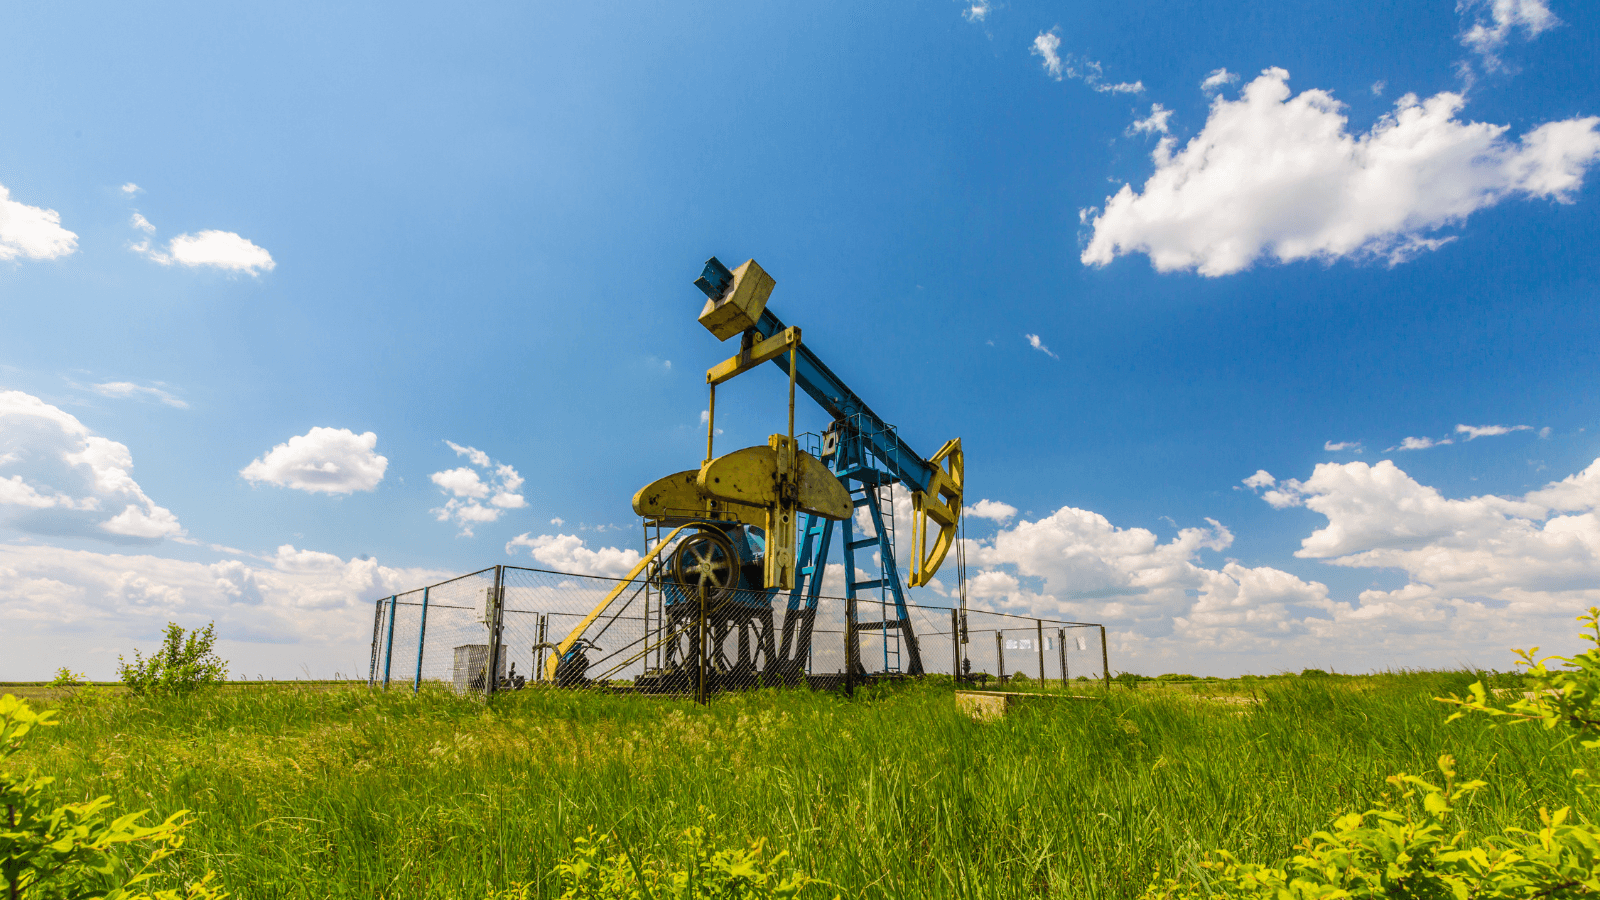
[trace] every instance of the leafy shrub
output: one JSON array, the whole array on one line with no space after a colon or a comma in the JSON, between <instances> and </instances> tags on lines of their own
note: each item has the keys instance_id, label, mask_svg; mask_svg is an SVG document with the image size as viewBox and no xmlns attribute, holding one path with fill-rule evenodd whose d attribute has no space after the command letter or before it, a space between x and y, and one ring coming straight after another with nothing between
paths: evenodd
<instances>
[{"instance_id":1,"label":"leafy shrub","mask_svg":"<svg viewBox=\"0 0 1600 900\"><path fill-rule=\"evenodd\" d=\"M180 848L188 811L180 811L154 827L136 824L145 812L110 818L110 800L104 796L91 801L52 807L44 798L45 788L54 780L32 771L24 774L0 767L0 802L7 814L0 832L0 878L9 898L83 898L87 900L220 900L227 895L210 885L211 874L182 890L162 890L151 896L138 887L153 877L151 868ZM16 754L33 728L54 726L53 711L35 713L26 702L8 694L0 698L0 764ZM142 867L131 875L119 877L126 870L118 851L135 844L149 847Z\"/></svg>"},{"instance_id":2,"label":"leafy shrub","mask_svg":"<svg viewBox=\"0 0 1600 900\"><path fill-rule=\"evenodd\" d=\"M227 663L215 654L213 647L215 640L214 623L187 633L177 624L169 622L166 628L163 646L148 659L144 659L136 648L134 662L130 665L119 655L119 673L124 684L136 695L158 692L165 693L185 693L226 679Z\"/></svg>"},{"instance_id":3,"label":"leafy shrub","mask_svg":"<svg viewBox=\"0 0 1600 900\"><path fill-rule=\"evenodd\" d=\"M561 900L635 900L648 897L657 900L779 900L798 897L807 886L821 883L797 872L781 878L774 870L787 854L782 852L763 861L763 840L752 842L746 850L714 850L706 829L692 826L681 835L681 859L672 863L621 846L612 834L597 834L592 825L586 836L575 838L573 854L554 868L563 890Z\"/></svg>"},{"instance_id":4,"label":"leafy shrub","mask_svg":"<svg viewBox=\"0 0 1600 900\"><path fill-rule=\"evenodd\" d=\"M1400 773L1386 779L1393 791L1367 811L1339 816L1328 829L1304 838L1293 857L1275 867L1242 862L1226 851L1215 851L1199 864L1206 874L1200 884L1167 880L1150 886L1144 900L1335 900L1339 898L1518 898L1522 900L1591 896L1600 891L1600 826L1574 817L1570 808L1539 810L1539 829L1508 828L1500 835L1475 839L1450 824L1453 812L1487 784L1480 780L1457 783L1454 760L1446 754L1437 760L1442 786L1421 777ZM1576 656L1535 660L1536 649L1518 652L1530 692L1508 705L1498 706L1480 679L1471 685L1468 697L1438 698L1457 708L1447 722L1475 713L1493 717L1498 725L1537 723L1548 729L1570 727L1585 750L1600 750L1600 607L1579 619L1587 628L1583 638L1595 646ZM1570 773L1581 788L1594 786L1594 773L1587 768ZM1566 664L1564 669L1549 668L1550 661Z\"/></svg>"},{"instance_id":5,"label":"leafy shrub","mask_svg":"<svg viewBox=\"0 0 1600 900\"><path fill-rule=\"evenodd\" d=\"M1300 673L1300 677L1307 678L1320 678L1329 677L1329 673L1323 670L1314 668L1306 668Z\"/></svg>"},{"instance_id":6,"label":"leafy shrub","mask_svg":"<svg viewBox=\"0 0 1600 900\"><path fill-rule=\"evenodd\" d=\"M1200 680L1198 677L1191 674L1167 673L1156 677L1155 681L1193 681Z\"/></svg>"},{"instance_id":7,"label":"leafy shrub","mask_svg":"<svg viewBox=\"0 0 1600 900\"><path fill-rule=\"evenodd\" d=\"M81 674L73 672L66 667L60 667L57 672L54 679L50 684L51 687L67 687L80 686L85 683L85 676Z\"/></svg>"}]
</instances>

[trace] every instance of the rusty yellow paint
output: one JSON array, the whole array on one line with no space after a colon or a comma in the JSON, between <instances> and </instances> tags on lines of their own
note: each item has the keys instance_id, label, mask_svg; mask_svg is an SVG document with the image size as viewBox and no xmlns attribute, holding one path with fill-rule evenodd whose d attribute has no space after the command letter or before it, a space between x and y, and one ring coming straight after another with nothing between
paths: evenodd
<instances>
[{"instance_id":1,"label":"rusty yellow paint","mask_svg":"<svg viewBox=\"0 0 1600 900\"><path fill-rule=\"evenodd\" d=\"M699 317L699 322L720 340L726 340L756 325L775 286L775 281L752 259L734 270L732 285L719 299L708 300Z\"/></svg>"},{"instance_id":2,"label":"rusty yellow paint","mask_svg":"<svg viewBox=\"0 0 1600 900\"><path fill-rule=\"evenodd\" d=\"M682 525L675 529L644 556L623 579L619 580L601 602L557 645L557 649L545 663L545 680L553 682L559 661L593 623L604 614L609 607L673 541L688 525Z\"/></svg>"},{"instance_id":3,"label":"rusty yellow paint","mask_svg":"<svg viewBox=\"0 0 1600 900\"><path fill-rule=\"evenodd\" d=\"M912 587L923 587L935 576L956 538L963 499L964 457L960 439L956 438L946 442L930 460L933 472L926 491L914 492L912 573L909 583ZM930 545L928 537L930 523L939 527Z\"/></svg>"},{"instance_id":4,"label":"rusty yellow paint","mask_svg":"<svg viewBox=\"0 0 1600 900\"><path fill-rule=\"evenodd\" d=\"M702 518L724 521L736 521L759 528L765 528L765 519L761 511L707 496L698 488L697 480L701 470L695 469L676 473L654 481L639 490L634 496L632 505L635 512L643 518L659 522L689 518Z\"/></svg>"},{"instance_id":5,"label":"rusty yellow paint","mask_svg":"<svg viewBox=\"0 0 1600 900\"><path fill-rule=\"evenodd\" d=\"M702 466L694 487L709 501L725 501L729 512L737 511L742 522L758 514L766 537L763 587L794 587L795 531L798 513L805 512L837 520L849 515L852 508L847 489L818 459L798 449L794 441L786 435L772 435L767 446L748 447L722 456Z\"/></svg>"},{"instance_id":6,"label":"rusty yellow paint","mask_svg":"<svg viewBox=\"0 0 1600 900\"><path fill-rule=\"evenodd\" d=\"M767 339L757 342L747 337L742 343L739 353L707 370L707 383L713 387L757 366L790 351L800 343L801 333L798 326L791 326Z\"/></svg>"}]
</instances>

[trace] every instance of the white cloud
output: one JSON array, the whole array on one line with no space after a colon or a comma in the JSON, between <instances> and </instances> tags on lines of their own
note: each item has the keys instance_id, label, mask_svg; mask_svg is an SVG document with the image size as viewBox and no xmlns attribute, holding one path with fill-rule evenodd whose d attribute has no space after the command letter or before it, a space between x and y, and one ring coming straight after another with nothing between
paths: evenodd
<instances>
[{"instance_id":1,"label":"white cloud","mask_svg":"<svg viewBox=\"0 0 1600 900\"><path fill-rule=\"evenodd\" d=\"M1482 437L1503 435L1517 431L1523 431L1532 430L1531 426L1525 425L1506 426L1502 425L1476 426L1471 426L1459 423L1456 427L1456 433L1466 434L1469 441Z\"/></svg>"},{"instance_id":2,"label":"white cloud","mask_svg":"<svg viewBox=\"0 0 1600 900\"><path fill-rule=\"evenodd\" d=\"M121 186L120 191L130 197L142 192L143 189L134 183L128 182Z\"/></svg>"},{"instance_id":3,"label":"white cloud","mask_svg":"<svg viewBox=\"0 0 1600 900\"><path fill-rule=\"evenodd\" d=\"M702 427L708 425L710 421L710 415L709 410L701 410L699 418L699 422ZM718 428L714 430L716 435L720 435L724 433L724 429Z\"/></svg>"},{"instance_id":4,"label":"white cloud","mask_svg":"<svg viewBox=\"0 0 1600 900\"><path fill-rule=\"evenodd\" d=\"M157 400L163 404L177 408L188 408L189 404L160 387L139 385L131 382L107 382L91 385L90 389L103 396L115 398L146 396Z\"/></svg>"},{"instance_id":5,"label":"white cloud","mask_svg":"<svg viewBox=\"0 0 1600 900\"><path fill-rule=\"evenodd\" d=\"M1052 31L1039 33L1032 43L1030 54L1041 57L1043 70L1058 81L1065 77L1082 81L1097 92L1106 93L1141 93L1144 89L1142 82L1122 83L1109 83L1104 80L1102 63L1086 58L1081 58L1070 55L1063 56L1059 51L1061 42L1059 36Z\"/></svg>"},{"instance_id":6,"label":"white cloud","mask_svg":"<svg viewBox=\"0 0 1600 900\"><path fill-rule=\"evenodd\" d=\"M71 254L77 249L77 234L60 227L60 214L53 210L30 206L11 199L8 189L0 184L0 261L22 258L31 259L53 259Z\"/></svg>"},{"instance_id":7,"label":"white cloud","mask_svg":"<svg viewBox=\"0 0 1600 900\"><path fill-rule=\"evenodd\" d=\"M31 395L17 391L0 391L0 466L23 470L0 478L0 518L14 528L32 534L92 537L104 540L151 541L169 537L178 539L185 534L175 515L154 503L131 476L132 458L128 446L94 434L75 417Z\"/></svg>"},{"instance_id":8,"label":"white cloud","mask_svg":"<svg viewBox=\"0 0 1600 900\"><path fill-rule=\"evenodd\" d=\"M1259 489L1265 487L1270 487L1276 484L1276 479L1269 473L1265 470L1259 470L1255 473L1242 481L1243 484L1253 489Z\"/></svg>"},{"instance_id":9,"label":"white cloud","mask_svg":"<svg viewBox=\"0 0 1600 900\"><path fill-rule=\"evenodd\" d=\"M136 229L144 232L148 234L155 232L155 226L146 219L143 215L138 212L134 212L129 223Z\"/></svg>"},{"instance_id":10,"label":"white cloud","mask_svg":"<svg viewBox=\"0 0 1600 900\"><path fill-rule=\"evenodd\" d=\"M1056 34L1049 32L1040 32L1033 42L1031 54L1041 56L1043 67L1047 73L1057 80L1061 80L1063 76L1063 62L1059 54L1060 38Z\"/></svg>"},{"instance_id":11,"label":"white cloud","mask_svg":"<svg viewBox=\"0 0 1600 900\"><path fill-rule=\"evenodd\" d=\"M1174 111L1167 109L1159 103L1153 103L1148 117L1134 122L1130 127L1129 133L1167 134L1169 130L1168 123Z\"/></svg>"},{"instance_id":12,"label":"white cloud","mask_svg":"<svg viewBox=\"0 0 1600 900\"><path fill-rule=\"evenodd\" d=\"M963 14L966 19L971 22L981 22L985 21L988 14L991 10L991 6L988 0L973 0L967 9Z\"/></svg>"},{"instance_id":13,"label":"white cloud","mask_svg":"<svg viewBox=\"0 0 1600 900\"><path fill-rule=\"evenodd\" d=\"M515 556L518 547L526 547L534 560L553 570L561 572L612 577L623 577L639 562L641 555L637 550L606 547L595 550L588 549L580 537L566 534L532 537L530 533L525 533L514 538L505 545L505 552Z\"/></svg>"},{"instance_id":14,"label":"white cloud","mask_svg":"<svg viewBox=\"0 0 1600 900\"><path fill-rule=\"evenodd\" d=\"M559 517L555 517L550 520L550 524L559 527L563 526L565 523L563 519Z\"/></svg>"},{"instance_id":15,"label":"white cloud","mask_svg":"<svg viewBox=\"0 0 1600 900\"><path fill-rule=\"evenodd\" d=\"M1542 0L1460 0L1458 10L1469 15L1471 25L1464 30L1460 38L1462 45L1480 56L1486 68L1492 71L1502 66L1498 54L1514 31L1520 31L1525 39L1531 40L1544 32L1561 24L1560 20L1551 12Z\"/></svg>"},{"instance_id":16,"label":"white cloud","mask_svg":"<svg viewBox=\"0 0 1600 900\"><path fill-rule=\"evenodd\" d=\"M1035 334L1026 334L1025 337L1031 347L1044 353L1054 359L1059 359L1059 356L1053 352L1044 344L1039 336Z\"/></svg>"},{"instance_id":17,"label":"white cloud","mask_svg":"<svg viewBox=\"0 0 1600 900\"><path fill-rule=\"evenodd\" d=\"M1235 73L1230 72L1224 68L1219 68L1209 73L1207 77L1200 83L1201 91L1208 92L1219 90L1223 87L1237 82L1239 76Z\"/></svg>"},{"instance_id":18,"label":"white cloud","mask_svg":"<svg viewBox=\"0 0 1600 900\"><path fill-rule=\"evenodd\" d=\"M495 462L484 452L473 447L460 445L447 440L447 444L460 456L466 457L475 468L462 467L433 473L430 478L449 497L443 506L432 510L438 520L444 522L457 522L461 536L472 536L474 525L497 521L506 510L524 508L529 505L519 491L525 480L512 466ZM481 477L477 469L483 470Z\"/></svg>"},{"instance_id":19,"label":"white cloud","mask_svg":"<svg viewBox=\"0 0 1600 900\"><path fill-rule=\"evenodd\" d=\"M1358 453L1361 451L1362 445L1360 441L1351 441L1341 442L1325 441L1324 450L1330 452L1336 452L1348 450L1352 450Z\"/></svg>"},{"instance_id":20,"label":"white cloud","mask_svg":"<svg viewBox=\"0 0 1600 900\"><path fill-rule=\"evenodd\" d=\"M1445 445L1449 445L1454 442L1449 438L1443 438L1436 440L1429 437L1414 437L1408 436L1402 440L1400 444L1389 448L1384 452L1422 450Z\"/></svg>"},{"instance_id":21,"label":"white cloud","mask_svg":"<svg viewBox=\"0 0 1600 900\"><path fill-rule=\"evenodd\" d=\"M1571 202L1589 165L1600 156L1599 116L1544 123L1514 142L1505 138L1509 127L1456 119L1465 101L1461 95L1445 92L1422 101L1408 94L1366 134L1351 135L1342 105L1326 92L1312 89L1291 97L1286 70L1273 67L1245 87L1238 101L1215 98L1205 128L1181 150L1164 140L1152 154L1156 169L1139 193L1126 184L1091 221L1092 235L1080 258L1087 265L1105 265L1122 254L1146 253L1158 271L1193 270L1216 277L1245 270L1264 257L1283 262L1307 259L1383 258L1394 265L1454 239L1434 234L1475 212L1517 195Z\"/></svg>"},{"instance_id":22,"label":"white cloud","mask_svg":"<svg viewBox=\"0 0 1600 900\"><path fill-rule=\"evenodd\" d=\"M176 264L191 267L211 267L257 275L263 271L271 271L276 265L269 252L235 233L216 230L206 230L193 234L183 234L170 240L166 252L153 249L148 239L132 246L135 251L162 265Z\"/></svg>"},{"instance_id":23,"label":"white cloud","mask_svg":"<svg viewBox=\"0 0 1600 900\"><path fill-rule=\"evenodd\" d=\"M104 554L40 544L0 544L0 620L6 621L9 672L18 677L45 677L66 658L79 661L96 678L113 678L116 655L157 646L162 625L170 619L191 628L214 620L235 674L299 677L302 663L315 667L320 676L365 674L372 627L372 599L438 581L452 574L433 570L387 568L370 559L350 559L284 545L263 562L234 560L208 563L146 555Z\"/></svg>"},{"instance_id":24,"label":"white cloud","mask_svg":"<svg viewBox=\"0 0 1600 900\"><path fill-rule=\"evenodd\" d=\"M1263 499L1275 508L1280 509L1302 505L1301 483L1293 479L1286 480L1280 483L1266 470L1259 470L1254 474L1242 480L1242 484L1254 491L1260 493Z\"/></svg>"},{"instance_id":25,"label":"white cloud","mask_svg":"<svg viewBox=\"0 0 1600 900\"><path fill-rule=\"evenodd\" d=\"M1386 80L1380 80L1373 83L1369 89L1370 93L1375 97L1380 96L1385 92L1387 85Z\"/></svg>"},{"instance_id":26,"label":"white cloud","mask_svg":"<svg viewBox=\"0 0 1600 900\"><path fill-rule=\"evenodd\" d=\"M989 519L1002 524L1014 517L1018 511L1016 507L1003 502L986 499L981 499L975 504L965 507L963 511L965 515L978 518Z\"/></svg>"},{"instance_id":27,"label":"white cloud","mask_svg":"<svg viewBox=\"0 0 1600 900\"><path fill-rule=\"evenodd\" d=\"M344 428L314 427L304 435L295 436L247 465L240 473L246 480L268 483L313 493L321 492L342 494L374 490L382 480L387 467L387 459L375 453L377 435L371 431L358 435Z\"/></svg>"}]
</instances>

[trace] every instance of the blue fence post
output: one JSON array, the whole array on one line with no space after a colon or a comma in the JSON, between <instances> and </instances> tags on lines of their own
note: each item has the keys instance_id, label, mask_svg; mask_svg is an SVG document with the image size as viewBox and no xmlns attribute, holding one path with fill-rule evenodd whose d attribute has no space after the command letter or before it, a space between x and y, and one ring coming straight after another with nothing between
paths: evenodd
<instances>
[{"instance_id":1,"label":"blue fence post","mask_svg":"<svg viewBox=\"0 0 1600 900\"><path fill-rule=\"evenodd\" d=\"M386 689L390 682L390 673L392 661L394 627L397 608L397 595L391 597L385 656L383 685Z\"/></svg>"},{"instance_id":2,"label":"blue fence post","mask_svg":"<svg viewBox=\"0 0 1600 900\"><path fill-rule=\"evenodd\" d=\"M429 588L424 588L422 601L421 620L420 624L416 668L414 682L414 695L419 691L421 679L427 615L429 598Z\"/></svg>"}]
</instances>

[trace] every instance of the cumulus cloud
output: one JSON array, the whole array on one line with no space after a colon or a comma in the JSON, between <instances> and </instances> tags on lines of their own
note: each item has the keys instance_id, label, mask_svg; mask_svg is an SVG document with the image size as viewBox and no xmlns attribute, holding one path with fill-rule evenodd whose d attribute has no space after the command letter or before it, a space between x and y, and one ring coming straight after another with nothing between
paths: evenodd
<instances>
[{"instance_id":1,"label":"cumulus cloud","mask_svg":"<svg viewBox=\"0 0 1600 900\"><path fill-rule=\"evenodd\" d=\"M1169 130L1168 123L1174 111L1164 107L1159 103L1152 103L1148 118L1137 120L1130 126L1129 133L1162 134L1167 134Z\"/></svg>"},{"instance_id":2,"label":"cumulus cloud","mask_svg":"<svg viewBox=\"0 0 1600 900\"><path fill-rule=\"evenodd\" d=\"M357 491L372 491L381 482L387 467L387 459L375 452L377 437L373 431L358 435L346 428L313 427L306 434L290 438L287 442L277 445L241 470L240 474L249 481L267 483L313 493L347 494Z\"/></svg>"},{"instance_id":3,"label":"cumulus cloud","mask_svg":"<svg viewBox=\"0 0 1600 900\"><path fill-rule=\"evenodd\" d=\"M1526 39L1530 40L1561 23L1542 0L1463 0L1458 5L1469 23L1462 33L1460 39L1463 46L1479 55L1485 67L1492 71L1502 67L1499 52L1514 32L1518 32Z\"/></svg>"},{"instance_id":4,"label":"cumulus cloud","mask_svg":"<svg viewBox=\"0 0 1600 900\"><path fill-rule=\"evenodd\" d=\"M1003 502L986 499L981 499L976 503L964 508L963 513L968 516L992 520L1002 524L1015 517L1018 511L1016 507Z\"/></svg>"},{"instance_id":5,"label":"cumulus cloud","mask_svg":"<svg viewBox=\"0 0 1600 900\"><path fill-rule=\"evenodd\" d=\"M94 677L113 678L116 653L157 644L162 625L169 620L193 627L214 620L236 673L296 677L303 662L323 675L365 673L372 626L372 599L433 583L454 574L435 570L388 568L371 559L349 558L284 545L261 559L208 563L149 555L100 553L41 545L0 544L0 620L6 621L9 667L20 677L45 677L66 657L81 661Z\"/></svg>"},{"instance_id":6,"label":"cumulus cloud","mask_svg":"<svg viewBox=\"0 0 1600 900\"><path fill-rule=\"evenodd\" d=\"M1024 334L1025 338L1031 347L1042 352L1053 359L1059 359L1059 356L1053 352L1044 344L1039 336L1035 334Z\"/></svg>"},{"instance_id":7,"label":"cumulus cloud","mask_svg":"<svg viewBox=\"0 0 1600 900\"><path fill-rule=\"evenodd\" d=\"M1350 134L1343 106L1324 90L1309 90L1291 97L1287 71L1273 67L1244 87L1239 100L1214 99L1205 128L1181 149L1165 138L1152 154L1156 170L1139 192L1125 184L1088 223L1093 232L1080 258L1087 265L1107 265L1118 255L1144 253L1158 271L1196 270L1205 277L1227 275L1247 269L1263 258L1284 262L1307 259L1380 258L1395 265L1454 239L1439 230L1463 221L1474 212L1517 196L1571 202L1589 166L1600 156L1600 116L1544 123L1515 140L1507 138L1509 127L1458 119L1465 99L1448 91L1423 100L1408 94L1366 133Z\"/></svg>"},{"instance_id":8,"label":"cumulus cloud","mask_svg":"<svg viewBox=\"0 0 1600 900\"><path fill-rule=\"evenodd\" d=\"M61 227L59 214L54 210L30 206L10 198L9 190L0 184L0 261L23 259L47 260L69 255L77 249L77 235Z\"/></svg>"},{"instance_id":9,"label":"cumulus cloud","mask_svg":"<svg viewBox=\"0 0 1600 900\"><path fill-rule=\"evenodd\" d=\"M1411 478L1390 460L1371 465L1362 462L1320 464L1298 489L1305 507L1324 516L1328 522L1303 540L1296 556L1346 567L1396 571L1405 575L1408 583L1392 590L1368 589L1351 602L1328 603L1328 630L1357 627L1374 634L1436 633L1443 639L1502 646L1509 628L1534 644L1570 629L1570 617L1600 599L1600 460L1581 473L1519 497L1480 496L1453 500Z\"/></svg>"},{"instance_id":10,"label":"cumulus cloud","mask_svg":"<svg viewBox=\"0 0 1600 900\"><path fill-rule=\"evenodd\" d=\"M1532 430L1531 426L1525 425L1506 426L1502 425L1474 426L1459 424L1455 427L1457 434L1466 434L1469 441L1482 437L1503 435L1518 431Z\"/></svg>"},{"instance_id":11,"label":"cumulus cloud","mask_svg":"<svg viewBox=\"0 0 1600 900\"><path fill-rule=\"evenodd\" d=\"M497 521L506 510L525 508L528 504L519 492L525 480L512 466L494 461L482 450L445 441L459 456L464 457L476 468L461 467L433 473L430 478L448 498L444 506L431 510L439 521L457 523L461 536L472 536L474 525Z\"/></svg>"},{"instance_id":12,"label":"cumulus cloud","mask_svg":"<svg viewBox=\"0 0 1600 900\"><path fill-rule=\"evenodd\" d=\"M514 538L505 545L505 553L515 556L519 548L526 548L533 559L552 570L560 572L611 577L623 577L640 561L641 555L637 550L606 547L595 550L587 548L583 539L575 535L562 534L533 537L529 532Z\"/></svg>"},{"instance_id":13,"label":"cumulus cloud","mask_svg":"<svg viewBox=\"0 0 1600 900\"><path fill-rule=\"evenodd\" d=\"M1291 478L1281 483L1265 470L1258 470L1256 473L1242 480L1242 484L1261 495L1263 499L1275 508L1280 509L1302 505L1301 483Z\"/></svg>"},{"instance_id":14,"label":"cumulus cloud","mask_svg":"<svg viewBox=\"0 0 1600 900\"><path fill-rule=\"evenodd\" d=\"M274 269L276 264L267 251L235 233L217 230L204 230L194 234L182 234L170 240L165 251L156 249L149 238L132 245L132 249L149 259L162 265L180 265L188 267L209 267L254 275ZM134 213L134 226L148 234L156 229L141 215Z\"/></svg>"},{"instance_id":15,"label":"cumulus cloud","mask_svg":"<svg viewBox=\"0 0 1600 900\"><path fill-rule=\"evenodd\" d=\"M114 398L129 398L148 397L169 406L182 409L188 408L189 404L159 386L147 386L125 381L121 382L108 382L91 385L90 389L102 396Z\"/></svg>"},{"instance_id":16,"label":"cumulus cloud","mask_svg":"<svg viewBox=\"0 0 1600 900\"><path fill-rule=\"evenodd\" d=\"M129 182L122 185L120 189L125 195L131 197L143 191L136 183Z\"/></svg>"},{"instance_id":17,"label":"cumulus cloud","mask_svg":"<svg viewBox=\"0 0 1600 900\"><path fill-rule=\"evenodd\" d=\"M1031 45L1030 53L1040 57L1043 70L1057 81L1067 78L1081 81L1094 90L1103 93L1141 93L1144 89L1142 82L1122 83L1112 83L1105 80L1101 63L1087 58L1076 57L1070 54L1063 56L1060 52L1060 38L1052 31L1039 33Z\"/></svg>"},{"instance_id":18,"label":"cumulus cloud","mask_svg":"<svg viewBox=\"0 0 1600 900\"><path fill-rule=\"evenodd\" d=\"M14 528L31 534L80 536L120 542L149 542L169 537L180 538L185 533L174 514L151 500L132 477L132 458L128 446L93 433L74 416L31 395L17 391L0 391L0 519Z\"/></svg>"}]
</instances>

